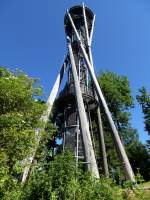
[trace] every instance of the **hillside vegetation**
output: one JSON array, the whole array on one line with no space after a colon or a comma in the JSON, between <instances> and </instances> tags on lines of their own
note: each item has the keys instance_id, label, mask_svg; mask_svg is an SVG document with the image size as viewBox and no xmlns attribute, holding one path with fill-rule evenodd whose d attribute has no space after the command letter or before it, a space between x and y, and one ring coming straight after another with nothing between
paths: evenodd
<instances>
[{"instance_id":1,"label":"hillside vegetation","mask_svg":"<svg viewBox=\"0 0 150 200\"><path fill-rule=\"evenodd\" d=\"M30 78L25 74L19 71L12 72L2 67L0 69L0 199L3 200L94 200L121 200L126 199L145 200L149 200L148 194L141 187L133 190L130 182L125 181L124 174L112 141L109 127L107 123L103 109L102 114L105 135L107 135L106 140L106 145L108 156L110 174L110 178L106 178L102 174L99 180L95 179L91 174L85 171L82 163L76 164L73 154L71 150L61 153L60 147L57 143L57 130L50 120L42 134L41 140L28 178L25 184L21 183L22 174L28 157L32 155L34 149L37 145L37 139L35 131L43 126L39 119L46 108L42 95L42 90L38 83L37 79ZM129 83L127 77L119 76L111 72L103 72L98 78L112 114L114 120L121 135L120 135L125 147L132 166L137 178L138 184L146 180L150 180L150 159L148 147L139 141L138 131L133 128L130 123L131 115L134 104ZM140 93L138 98L142 106L143 99L139 99ZM145 120L147 128L148 120L146 116ZM111 174L111 169L114 169L115 173ZM54 146L56 150L54 154L53 150ZM101 155L100 150L98 155Z\"/></svg>"}]
</instances>

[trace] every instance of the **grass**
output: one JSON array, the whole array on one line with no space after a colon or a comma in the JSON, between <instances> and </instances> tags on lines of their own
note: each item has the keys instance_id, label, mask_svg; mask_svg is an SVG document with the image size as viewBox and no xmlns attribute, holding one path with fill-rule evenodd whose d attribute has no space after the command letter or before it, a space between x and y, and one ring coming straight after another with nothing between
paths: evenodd
<instances>
[{"instance_id":1,"label":"grass","mask_svg":"<svg viewBox=\"0 0 150 200\"><path fill-rule=\"evenodd\" d=\"M150 187L150 181L148 182L144 182L140 185L143 187Z\"/></svg>"},{"instance_id":2,"label":"grass","mask_svg":"<svg viewBox=\"0 0 150 200\"><path fill-rule=\"evenodd\" d=\"M149 188L149 189L144 190L144 192L148 199L149 198L150 200L150 185L150 181L148 182L144 182L140 184L140 187L143 188Z\"/></svg>"}]
</instances>

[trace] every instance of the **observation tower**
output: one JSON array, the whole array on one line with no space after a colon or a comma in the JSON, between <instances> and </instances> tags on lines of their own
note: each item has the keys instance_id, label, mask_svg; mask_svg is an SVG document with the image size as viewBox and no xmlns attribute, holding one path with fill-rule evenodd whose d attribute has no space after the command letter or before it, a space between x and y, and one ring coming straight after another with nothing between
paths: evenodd
<instances>
[{"instance_id":1,"label":"observation tower","mask_svg":"<svg viewBox=\"0 0 150 200\"><path fill-rule=\"evenodd\" d=\"M69 148L73 149L77 163L79 159L84 160L84 156L85 150L81 131L81 127L79 115L79 109L77 105L76 92L77 92L81 91L83 103L86 114L87 122L93 136L92 122L91 117L94 113L98 107L98 103L95 97L94 92L86 63L79 46L78 41L71 24L67 13L64 19L64 25L66 34L67 42L71 44L72 48L72 52L74 61L74 64L77 75L76 79L78 79L80 88L76 91L74 85L74 76L72 68L71 59L70 61L69 53L67 58L68 60L67 79L64 89L60 93L55 103L56 111L55 116L56 122L62 133L63 141L63 150ZM75 6L70 9L69 12L71 15L81 39L87 54L89 55L88 45L88 41L85 28L85 24L83 12L83 6ZM92 12L89 8L84 7L84 11L86 16L86 21L89 35L93 30L93 24L94 16ZM93 140L94 142L94 137Z\"/></svg>"},{"instance_id":2,"label":"observation tower","mask_svg":"<svg viewBox=\"0 0 150 200\"><path fill-rule=\"evenodd\" d=\"M103 173L105 176L109 176L109 172L107 160L107 154L105 144L100 108L102 107L105 112L105 116L109 123L112 135L118 156L123 166L126 178L132 182L135 182L134 174L122 143L108 107L106 101L96 77L94 69L91 46L94 28L95 16L91 10L83 4L81 5L75 6L66 11L64 19L64 25L68 50L63 64L57 77L47 102L47 111L43 113L41 120L46 124L50 115L53 106L55 103L53 118L58 128L59 133L62 138L62 150L70 148L73 150L77 163L79 160L83 162L87 170L88 170L97 178L99 178L100 168L102 168ZM65 73L67 74L67 79L64 87L59 94L58 92ZM102 158L100 163L99 161L97 149L102 152ZM24 179L25 181L28 174L29 168L26 168ZM32 159L33 161L36 150L35 148L31 161Z\"/></svg>"}]
</instances>

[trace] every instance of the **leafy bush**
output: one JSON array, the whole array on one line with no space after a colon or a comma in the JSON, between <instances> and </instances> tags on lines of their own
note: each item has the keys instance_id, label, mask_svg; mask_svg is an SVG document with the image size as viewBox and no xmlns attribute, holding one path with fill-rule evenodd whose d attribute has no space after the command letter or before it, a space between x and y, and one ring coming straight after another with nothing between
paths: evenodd
<instances>
[{"instance_id":1,"label":"leafy bush","mask_svg":"<svg viewBox=\"0 0 150 200\"><path fill-rule=\"evenodd\" d=\"M136 190L134 191L129 188L122 189L122 187L116 184L110 179L106 178L102 176L100 179L96 179L89 173L82 171L80 167L77 168L76 164L71 153L67 152L55 157L55 160L50 163L46 165L42 165L36 166L33 171L28 182L24 187L23 192L21 196L21 200L75 200L73 199L82 200L116 200L131 199L131 195L135 199L139 200L143 199L146 200L146 197L142 190Z\"/></svg>"}]
</instances>

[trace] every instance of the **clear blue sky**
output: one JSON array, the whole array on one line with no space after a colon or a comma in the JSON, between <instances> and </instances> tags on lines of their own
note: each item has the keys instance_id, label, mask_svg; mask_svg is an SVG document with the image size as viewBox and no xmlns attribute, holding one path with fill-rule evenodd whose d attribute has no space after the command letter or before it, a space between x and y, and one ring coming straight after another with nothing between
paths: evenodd
<instances>
[{"instance_id":1,"label":"clear blue sky","mask_svg":"<svg viewBox=\"0 0 150 200\"><path fill-rule=\"evenodd\" d=\"M64 32L63 21L65 10L73 5L81 3L80 1L68 0L0 0L0 66L6 66L10 69L19 68L31 76L40 78L46 97L47 97L52 87L66 51L66 44ZM128 76L131 84L133 97L137 94L138 90L141 86L146 86L150 92L150 0L84 0L85 4L91 8L96 15L96 25L94 33L93 49L95 69L97 73L101 70L110 70L119 74ZM135 100L136 106L133 110L133 114L132 121L133 127L137 128L139 132L141 141L145 141L147 139L147 135L144 131L143 118L140 107Z\"/></svg>"}]
</instances>

